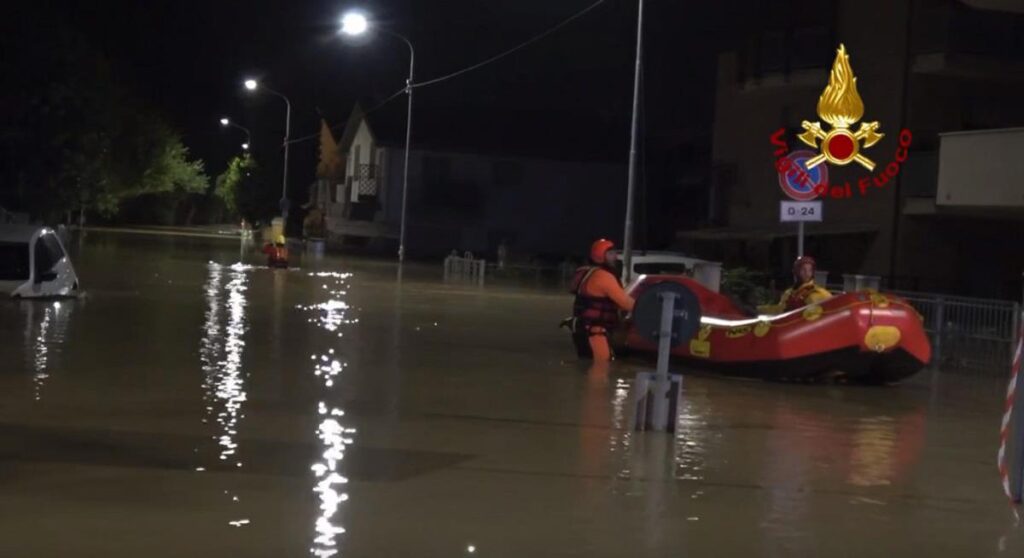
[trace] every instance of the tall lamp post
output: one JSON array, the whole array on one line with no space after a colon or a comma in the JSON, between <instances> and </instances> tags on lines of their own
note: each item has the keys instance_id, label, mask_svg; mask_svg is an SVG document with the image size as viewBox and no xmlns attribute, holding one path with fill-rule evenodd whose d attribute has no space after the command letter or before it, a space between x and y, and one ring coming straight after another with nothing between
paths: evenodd
<instances>
[{"instance_id":1,"label":"tall lamp post","mask_svg":"<svg viewBox=\"0 0 1024 558\"><path fill-rule=\"evenodd\" d=\"M229 126L237 128L243 131L246 135L246 142L242 144L242 148L247 151L250 149L251 143L251 133L249 129L245 127L235 123L228 118L224 117L220 119L220 124L225 127Z\"/></svg>"},{"instance_id":2,"label":"tall lamp post","mask_svg":"<svg viewBox=\"0 0 1024 558\"><path fill-rule=\"evenodd\" d=\"M400 227L398 258L400 263L404 262L408 180L411 137L413 97L414 61L415 53L412 43L402 35L377 26L380 31L398 38L406 44L410 52L409 71L405 91L407 95L407 119L401 204ZM341 32L350 36L358 36L364 34L369 28L369 22L364 14L354 11L345 14L341 21Z\"/></svg>"},{"instance_id":3,"label":"tall lamp post","mask_svg":"<svg viewBox=\"0 0 1024 558\"><path fill-rule=\"evenodd\" d=\"M643 16L644 0L638 0L638 12L637 31L636 54L634 80L630 151L629 155L627 195L624 236L623 243L623 280L627 281L631 278L632 272L633 212L636 171L638 124L638 106L639 102L642 54Z\"/></svg>"},{"instance_id":4,"label":"tall lamp post","mask_svg":"<svg viewBox=\"0 0 1024 558\"><path fill-rule=\"evenodd\" d=\"M257 82L255 79L247 79L244 83L247 90L254 91L259 88L268 92L284 100L286 104L286 127L284 140L283 144L284 148L284 165L282 189L282 196L280 202L280 206L285 227L287 223L289 204L287 197L289 142L290 138L290 126L291 104L289 100L285 95Z\"/></svg>"}]
</instances>

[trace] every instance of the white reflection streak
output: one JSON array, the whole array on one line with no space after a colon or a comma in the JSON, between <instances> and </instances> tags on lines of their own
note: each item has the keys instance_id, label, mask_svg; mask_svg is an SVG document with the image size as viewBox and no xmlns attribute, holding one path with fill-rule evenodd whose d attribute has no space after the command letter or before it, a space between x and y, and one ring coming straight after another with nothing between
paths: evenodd
<instances>
[{"instance_id":1,"label":"white reflection streak","mask_svg":"<svg viewBox=\"0 0 1024 558\"><path fill-rule=\"evenodd\" d=\"M242 366L242 359L245 343L243 338L246 331L245 317L247 281L247 266L231 266L228 282L222 289L223 267L211 262L209 266L210 272L205 291L208 304L200 353L204 377L203 381L204 399L206 403L206 424L215 411L218 425L218 435L214 436L219 446L219 459L224 462L238 452L237 436L242 407L247 398ZM229 522L233 526L248 525L248 520ZM222 318L221 313L222 306L226 308L226 316ZM243 462L237 461L234 467L241 467ZM221 296L226 290L226 298L222 300ZM238 502L238 497L234 496L233 501Z\"/></svg>"},{"instance_id":2,"label":"white reflection streak","mask_svg":"<svg viewBox=\"0 0 1024 558\"><path fill-rule=\"evenodd\" d=\"M355 434L355 429L345 427L339 420L345 414L339 407L329 407L326 401L319 401L317 412L321 419L317 431L317 437L320 441L322 450L321 459L310 466L316 479L313 491L318 495L320 514L316 520L314 542L309 552L321 558L327 558L338 554L336 537L346 532L335 520L340 504L348 500L348 494L342 491L349 480L340 473L339 466L345 455L345 447L354 441L346 435ZM335 279L335 291L328 285L322 285L331 298L325 302L302 308L316 313L316 317L310 320L328 332L335 333L342 324L354 323L345 316L349 306L337 297L345 296L346 291L339 289L351 274L331 273L309 273L311 277L331 278ZM330 389L335 385L335 380L344 368L345 364L334 356L334 349L328 349L328 353L323 355L311 355L314 375L322 379L324 387Z\"/></svg>"},{"instance_id":3,"label":"white reflection streak","mask_svg":"<svg viewBox=\"0 0 1024 558\"><path fill-rule=\"evenodd\" d=\"M704 469L708 427L706 418L699 413L690 397L683 397L680 405L679 416L676 424L675 447L675 478L682 480L703 480L702 468Z\"/></svg>"},{"instance_id":4,"label":"white reflection streak","mask_svg":"<svg viewBox=\"0 0 1024 558\"><path fill-rule=\"evenodd\" d=\"M40 401L42 390L49 376L47 370L49 351L47 340L47 336L54 309L48 305L45 310L44 317L40 324L40 329L35 341L35 349L33 362L35 370L33 378L34 390L34 397L35 401Z\"/></svg>"},{"instance_id":5,"label":"white reflection streak","mask_svg":"<svg viewBox=\"0 0 1024 558\"><path fill-rule=\"evenodd\" d=\"M213 410L213 398L215 380L218 369L218 360L221 349L219 341L221 337L219 319L220 297L221 267L211 262L209 266L209 276L205 286L205 294L207 302L207 308L203 330L204 334L200 344L200 357L203 373L203 397L206 404L207 418L202 421L206 423Z\"/></svg>"},{"instance_id":6,"label":"white reflection streak","mask_svg":"<svg viewBox=\"0 0 1024 558\"><path fill-rule=\"evenodd\" d=\"M621 465L618 475L621 478L629 478L631 474L629 458L632 430L632 419L628 417L630 396L630 383L619 377L615 383L615 387L611 401L612 413L612 428L609 439L609 449L611 453L619 452Z\"/></svg>"},{"instance_id":7,"label":"white reflection streak","mask_svg":"<svg viewBox=\"0 0 1024 558\"><path fill-rule=\"evenodd\" d=\"M241 364L242 354L244 350L245 316L246 302L244 292L247 288L246 284L247 278L243 270L233 269L227 287L228 297L226 302L228 311L228 321L226 326L225 357L221 362L216 382L216 396L224 405L217 418L222 432L219 441L221 447L220 460L226 460L237 452L237 444L234 439L237 434L238 417L242 404L246 399L245 387Z\"/></svg>"}]
</instances>

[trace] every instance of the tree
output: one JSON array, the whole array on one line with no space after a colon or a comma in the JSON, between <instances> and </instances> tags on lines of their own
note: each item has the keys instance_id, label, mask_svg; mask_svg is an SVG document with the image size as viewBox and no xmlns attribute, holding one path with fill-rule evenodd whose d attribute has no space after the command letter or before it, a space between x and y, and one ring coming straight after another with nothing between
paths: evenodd
<instances>
[{"instance_id":1,"label":"tree","mask_svg":"<svg viewBox=\"0 0 1024 558\"><path fill-rule=\"evenodd\" d=\"M227 169L216 178L215 193L224 203L229 212L242 217L251 222L258 222L269 218L274 215L276 207L274 191L268 188L262 177L261 169L252 156L247 153L231 159Z\"/></svg>"},{"instance_id":2,"label":"tree","mask_svg":"<svg viewBox=\"0 0 1024 558\"><path fill-rule=\"evenodd\" d=\"M0 139L2 150L17 165L7 165L0 183L0 203L50 219L61 213L94 211L106 217L117 213L123 201L147 194L203 192L209 185L201 161L192 160L180 137L155 113L140 103L114 78L109 62L78 35L61 26L46 30L47 41L32 40L35 49L18 48L18 43L36 34L27 28L11 36L0 37L0 48L11 55L9 75L14 82L2 98L3 119Z\"/></svg>"}]
</instances>

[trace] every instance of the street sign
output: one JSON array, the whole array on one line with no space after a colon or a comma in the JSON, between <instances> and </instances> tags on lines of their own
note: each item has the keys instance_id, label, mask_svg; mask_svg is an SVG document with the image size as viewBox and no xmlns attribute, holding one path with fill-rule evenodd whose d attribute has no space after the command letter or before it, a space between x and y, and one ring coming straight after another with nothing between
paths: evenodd
<instances>
[{"instance_id":1,"label":"street sign","mask_svg":"<svg viewBox=\"0 0 1024 558\"><path fill-rule=\"evenodd\" d=\"M815 157L817 153L807 150L802 150L791 153L777 163L780 187L785 195L794 201L809 201L818 197L817 188L828 183L828 172L827 165L818 165L810 169L807 168L807 161Z\"/></svg>"},{"instance_id":2,"label":"street sign","mask_svg":"<svg viewBox=\"0 0 1024 558\"><path fill-rule=\"evenodd\" d=\"M823 205L821 201L783 201L780 201L780 222L803 222L807 221L816 222L821 222L823 217Z\"/></svg>"}]
</instances>

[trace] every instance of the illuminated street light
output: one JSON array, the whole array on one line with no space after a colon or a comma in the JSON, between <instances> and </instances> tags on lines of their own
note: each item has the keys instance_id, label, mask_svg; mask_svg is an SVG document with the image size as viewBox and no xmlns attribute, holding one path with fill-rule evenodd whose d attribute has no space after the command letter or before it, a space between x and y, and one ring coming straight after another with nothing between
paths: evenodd
<instances>
[{"instance_id":1,"label":"illuminated street light","mask_svg":"<svg viewBox=\"0 0 1024 558\"><path fill-rule=\"evenodd\" d=\"M342 18L341 23L341 32L351 36L357 36L366 32L369 26L367 19L361 12L354 11L346 13Z\"/></svg>"},{"instance_id":2,"label":"illuminated street light","mask_svg":"<svg viewBox=\"0 0 1024 558\"><path fill-rule=\"evenodd\" d=\"M284 165L282 191L282 196L280 202L280 206L283 220L286 227L288 215L287 183L288 179L288 168L290 136L290 124L291 104L288 98L283 94L270 88L265 85L259 85L255 79L248 79L243 83L247 90L254 91L258 87L263 90L284 100L286 104L286 111L285 134L283 145L284 149Z\"/></svg>"},{"instance_id":3,"label":"illuminated street light","mask_svg":"<svg viewBox=\"0 0 1024 558\"><path fill-rule=\"evenodd\" d=\"M411 134L415 52L411 42L404 36L384 28L377 26L377 30L396 37L400 39L408 46L410 54L409 71L405 91L407 95L407 123L403 174L399 245L398 257L400 263L404 261L407 198ZM366 33L369 29L370 23L365 15L359 11L348 11L341 19L341 33L347 35L355 37Z\"/></svg>"},{"instance_id":4,"label":"illuminated street light","mask_svg":"<svg viewBox=\"0 0 1024 558\"><path fill-rule=\"evenodd\" d=\"M251 143L251 133L249 129L245 127L235 123L227 117L222 117L219 121L221 125L225 127L229 126L237 128L245 132L247 138L245 143L241 144L244 150L248 150Z\"/></svg>"}]
</instances>

